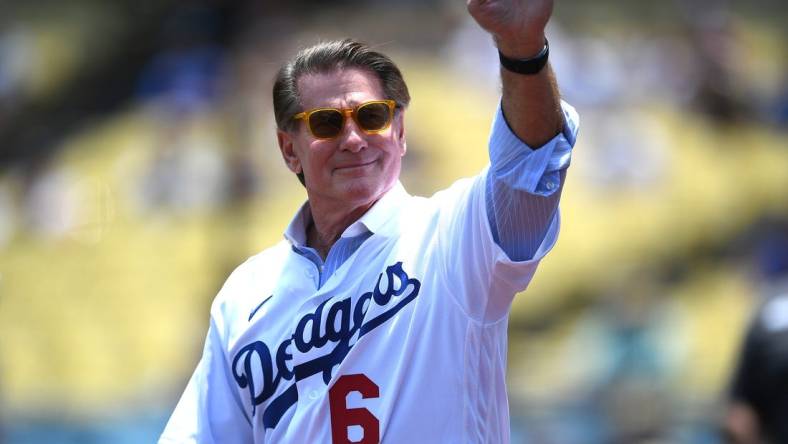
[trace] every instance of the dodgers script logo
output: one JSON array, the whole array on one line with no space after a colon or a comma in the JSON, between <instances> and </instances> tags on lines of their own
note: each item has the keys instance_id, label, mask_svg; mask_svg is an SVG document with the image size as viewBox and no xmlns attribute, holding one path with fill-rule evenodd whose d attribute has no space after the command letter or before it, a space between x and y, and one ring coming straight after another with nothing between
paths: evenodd
<instances>
[{"instance_id":1,"label":"dodgers script logo","mask_svg":"<svg viewBox=\"0 0 788 444\"><path fill-rule=\"evenodd\" d=\"M240 388L248 390L252 404L252 416L256 411L256 407L271 398L282 380L293 382L286 390L270 402L263 413L263 424L265 428L274 428L284 414L298 399L296 382L321 372L325 384L329 384L333 367L341 362L359 339L388 320L418 296L421 284L419 280L409 277L402 267L402 262L396 262L380 274L373 290L360 296L353 306L351 298L336 300L329 299L320 304L313 313L307 314L300 319L292 335L277 346L273 356L268 345L261 341L252 342L239 350L232 361L233 376ZM325 355L302 363L292 368L288 363L292 360L292 354L286 350L292 345L301 353L323 348L329 342L335 346ZM372 303L385 309L370 320L364 318Z\"/></svg>"}]
</instances>

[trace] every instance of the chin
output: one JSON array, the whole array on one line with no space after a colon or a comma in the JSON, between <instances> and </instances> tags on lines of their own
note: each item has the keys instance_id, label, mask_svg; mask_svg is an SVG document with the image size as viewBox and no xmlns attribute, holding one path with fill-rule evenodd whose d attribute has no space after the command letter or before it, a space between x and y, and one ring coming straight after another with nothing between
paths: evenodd
<instances>
[{"instance_id":1,"label":"chin","mask_svg":"<svg viewBox=\"0 0 788 444\"><path fill-rule=\"evenodd\" d=\"M372 184L362 180L349 183L344 191L344 193L348 200L362 204L372 203L380 198L388 188L384 184L378 183Z\"/></svg>"}]
</instances>

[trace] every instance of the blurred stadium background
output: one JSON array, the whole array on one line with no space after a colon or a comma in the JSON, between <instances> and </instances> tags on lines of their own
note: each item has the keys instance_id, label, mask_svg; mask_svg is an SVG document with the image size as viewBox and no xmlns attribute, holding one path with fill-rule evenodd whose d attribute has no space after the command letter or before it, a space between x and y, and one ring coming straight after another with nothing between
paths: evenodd
<instances>
[{"instance_id":1,"label":"blurred stadium background","mask_svg":"<svg viewBox=\"0 0 788 444\"><path fill-rule=\"evenodd\" d=\"M270 101L271 78L278 67L298 47L321 38L352 36L377 45L401 65L415 100L406 115L409 145L402 181L412 193L428 194L480 169L486 161L486 139L498 92L496 55L489 40L468 18L462 1L258 1L0 0L0 443L144 443L156 439L198 359L206 329L209 304L228 272L250 255L275 242L305 196L296 179L285 170L277 150ZM788 270L788 30L788 5L777 0L632 2L559 0L550 29L551 58L565 97L581 114L581 133L562 203L563 234L526 294L517 297L510 323L510 389L514 443L717 443L727 383L748 317L764 296L785 283Z\"/></svg>"}]
</instances>

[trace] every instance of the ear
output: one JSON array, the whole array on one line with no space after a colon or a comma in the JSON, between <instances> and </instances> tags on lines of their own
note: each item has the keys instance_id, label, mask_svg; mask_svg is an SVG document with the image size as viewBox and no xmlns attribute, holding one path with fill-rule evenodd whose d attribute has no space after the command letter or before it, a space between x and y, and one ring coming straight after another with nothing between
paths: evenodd
<instances>
[{"instance_id":1,"label":"ear","mask_svg":"<svg viewBox=\"0 0 788 444\"><path fill-rule=\"evenodd\" d=\"M404 156L407 151L406 140L405 135L404 114L404 110L400 110L400 112L395 116L396 132L395 136L401 147L401 156Z\"/></svg>"},{"instance_id":2,"label":"ear","mask_svg":"<svg viewBox=\"0 0 788 444\"><path fill-rule=\"evenodd\" d=\"M281 153L286 165L293 173L297 174L302 172L302 167L299 159L294 149L294 143L292 135L282 130L278 129L277 132L277 137L278 143Z\"/></svg>"}]
</instances>

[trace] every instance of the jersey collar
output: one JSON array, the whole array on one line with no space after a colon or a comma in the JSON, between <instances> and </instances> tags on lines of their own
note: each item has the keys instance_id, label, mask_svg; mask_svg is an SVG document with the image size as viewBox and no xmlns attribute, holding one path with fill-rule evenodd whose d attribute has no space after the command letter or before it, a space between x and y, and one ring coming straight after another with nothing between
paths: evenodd
<instances>
[{"instance_id":1,"label":"jersey collar","mask_svg":"<svg viewBox=\"0 0 788 444\"><path fill-rule=\"evenodd\" d=\"M377 233L382 231L385 223L392 219L401 203L409 196L399 180L395 185L388 191L363 215L342 233L342 238L354 237L368 232ZM311 211L307 201L300 208L291 221L284 233L284 237L294 246L299 247L306 245L306 229L312 218Z\"/></svg>"}]
</instances>

